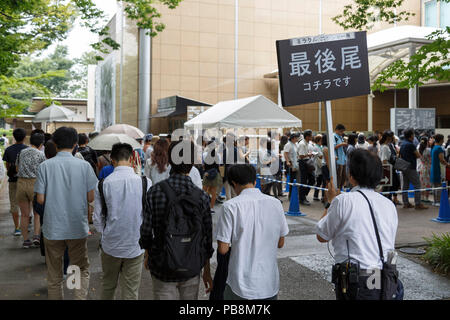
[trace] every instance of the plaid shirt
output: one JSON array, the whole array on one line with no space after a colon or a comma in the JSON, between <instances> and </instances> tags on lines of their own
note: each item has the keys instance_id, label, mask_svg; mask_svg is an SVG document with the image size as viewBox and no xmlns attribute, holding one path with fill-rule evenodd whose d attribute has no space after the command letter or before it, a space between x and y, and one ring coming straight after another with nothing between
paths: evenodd
<instances>
[{"instance_id":1,"label":"plaid shirt","mask_svg":"<svg viewBox=\"0 0 450 320\"><path fill-rule=\"evenodd\" d=\"M159 259L163 253L164 247L165 225L167 198L160 185L156 184L147 192L147 207L144 213L141 229L141 236L140 243L142 248L149 251L149 265L151 274L161 281L168 282L183 282L189 280L178 278L166 269L162 269L152 263L152 259ZM204 190L200 199L203 218L203 231L206 238L204 249L209 260L213 254L214 250L212 244L212 220L210 210L210 198ZM191 177L178 174L173 174L167 180L178 196L185 194L190 194L194 188L198 188L192 182Z\"/></svg>"}]
</instances>

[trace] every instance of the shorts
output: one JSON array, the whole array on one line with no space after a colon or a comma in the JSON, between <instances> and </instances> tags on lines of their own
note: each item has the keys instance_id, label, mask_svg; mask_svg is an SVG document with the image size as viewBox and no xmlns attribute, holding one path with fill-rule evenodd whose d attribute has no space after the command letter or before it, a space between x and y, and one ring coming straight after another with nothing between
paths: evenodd
<instances>
[{"instance_id":1,"label":"shorts","mask_svg":"<svg viewBox=\"0 0 450 320\"><path fill-rule=\"evenodd\" d=\"M221 186L222 182L222 178L220 174L218 173L214 179L212 180L207 179L207 177L204 177L203 180L203 186L206 187L213 187L218 188Z\"/></svg>"},{"instance_id":2,"label":"shorts","mask_svg":"<svg viewBox=\"0 0 450 320\"><path fill-rule=\"evenodd\" d=\"M17 203L28 202L33 202L34 194L34 187L36 180L37 179L31 179L19 178L17 184L16 199Z\"/></svg>"},{"instance_id":3,"label":"shorts","mask_svg":"<svg viewBox=\"0 0 450 320\"><path fill-rule=\"evenodd\" d=\"M17 182L9 182L9 193L10 209L10 213L16 213L18 212L18 208L16 198Z\"/></svg>"}]
</instances>

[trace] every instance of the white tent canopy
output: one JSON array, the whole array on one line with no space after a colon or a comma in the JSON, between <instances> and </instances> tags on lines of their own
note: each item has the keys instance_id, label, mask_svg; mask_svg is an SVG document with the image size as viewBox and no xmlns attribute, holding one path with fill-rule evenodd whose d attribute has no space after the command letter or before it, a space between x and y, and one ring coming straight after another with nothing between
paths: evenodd
<instances>
[{"instance_id":1,"label":"white tent canopy","mask_svg":"<svg viewBox=\"0 0 450 320\"><path fill-rule=\"evenodd\" d=\"M216 129L229 128L273 128L302 127L302 121L280 107L262 95L252 97L243 99L220 102L186 123L184 128L190 130L199 128L203 129L218 128Z\"/></svg>"}]
</instances>

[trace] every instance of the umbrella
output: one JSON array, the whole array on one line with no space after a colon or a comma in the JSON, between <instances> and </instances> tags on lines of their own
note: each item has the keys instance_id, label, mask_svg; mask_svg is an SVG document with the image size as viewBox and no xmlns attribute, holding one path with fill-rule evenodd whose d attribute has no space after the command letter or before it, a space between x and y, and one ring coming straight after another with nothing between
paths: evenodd
<instances>
[{"instance_id":1,"label":"umbrella","mask_svg":"<svg viewBox=\"0 0 450 320\"><path fill-rule=\"evenodd\" d=\"M144 133L139 129L133 126L125 124L117 124L104 129L100 134L100 135L107 134L113 134L111 133L120 134L124 134L134 139L143 139L144 135Z\"/></svg>"},{"instance_id":2,"label":"umbrella","mask_svg":"<svg viewBox=\"0 0 450 320\"><path fill-rule=\"evenodd\" d=\"M95 150L102 151L111 151L114 144L119 143L127 143L131 145L135 149L143 148L136 140L124 134L104 134L98 136L89 142L88 146Z\"/></svg>"},{"instance_id":3,"label":"umbrella","mask_svg":"<svg viewBox=\"0 0 450 320\"><path fill-rule=\"evenodd\" d=\"M51 106L47 107L42 110L34 117L33 121L35 122L39 122L50 121L48 122L59 120L68 120L76 116L76 114L72 111L64 107L53 104Z\"/></svg>"}]
</instances>

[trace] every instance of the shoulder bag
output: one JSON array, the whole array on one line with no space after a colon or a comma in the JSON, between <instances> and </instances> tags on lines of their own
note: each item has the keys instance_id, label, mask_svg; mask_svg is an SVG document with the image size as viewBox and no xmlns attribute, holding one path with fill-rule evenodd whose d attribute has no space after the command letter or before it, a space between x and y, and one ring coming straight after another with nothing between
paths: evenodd
<instances>
[{"instance_id":1,"label":"shoulder bag","mask_svg":"<svg viewBox=\"0 0 450 320\"><path fill-rule=\"evenodd\" d=\"M384 267L381 271L381 300L399 300L398 293L399 289L403 287L399 278L399 274L397 270L396 265L389 262L385 262L382 246L377 226L372 207L366 195L359 190L358 191L366 200L369 206L370 211L374 227L378 245L379 249L380 258Z\"/></svg>"}]
</instances>

